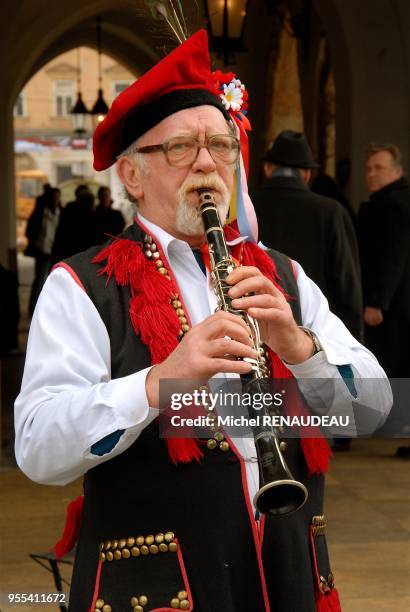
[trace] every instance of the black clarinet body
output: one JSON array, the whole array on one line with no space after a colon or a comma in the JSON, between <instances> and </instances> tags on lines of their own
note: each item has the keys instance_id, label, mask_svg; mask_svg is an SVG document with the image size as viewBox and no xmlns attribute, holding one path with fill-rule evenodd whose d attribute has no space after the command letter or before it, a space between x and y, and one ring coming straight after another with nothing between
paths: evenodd
<instances>
[{"instance_id":1,"label":"black clarinet body","mask_svg":"<svg viewBox=\"0 0 410 612\"><path fill-rule=\"evenodd\" d=\"M218 302L218 309L232 313L243 318L249 327L258 356L253 359L244 359L253 366L249 373L241 376L242 392L251 397L257 394L266 394L271 392L269 373L260 336L258 323L244 311L233 308L228 292L231 286L226 283L227 276L232 272L236 265L229 252L224 233L212 193L205 188L198 190L201 210L209 252L213 283ZM252 428L258 459L260 486L253 500L256 509L261 513L275 515L286 515L299 509L306 501L308 494L306 487L300 482L294 479L283 457L279 440L273 427L263 423L270 420L264 416L271 416L266 408L257 411L250 402L248 409L249 417L258 424Z\"/></svg>"}]
</instances>

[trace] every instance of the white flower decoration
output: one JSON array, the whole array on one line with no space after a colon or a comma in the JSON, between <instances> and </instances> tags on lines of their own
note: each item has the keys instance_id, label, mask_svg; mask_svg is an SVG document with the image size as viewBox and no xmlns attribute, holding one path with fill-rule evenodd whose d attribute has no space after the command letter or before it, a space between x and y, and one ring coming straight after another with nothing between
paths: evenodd
<instances>
[{"instance_id":1,"label":"white flower decoration","mask_svg":"<svg viewBox=\"0 0 410 612\"><path fill-rule=\"evenodd\" d=\"M221 99L227 111L231 108L234 111L238 111L241 109L243 102L243 93L244 87L239 79L233 79L228 85L224 84L223 87L224 92L220 94Z\"/></svg>"}]
</instances>

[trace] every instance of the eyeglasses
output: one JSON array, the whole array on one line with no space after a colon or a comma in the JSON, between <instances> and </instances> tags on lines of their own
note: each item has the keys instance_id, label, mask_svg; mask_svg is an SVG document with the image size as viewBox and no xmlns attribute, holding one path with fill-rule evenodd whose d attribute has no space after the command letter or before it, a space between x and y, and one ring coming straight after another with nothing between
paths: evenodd
<instances>
[{"instance_id":1,"label":"eyeglasses","mask_svg":"<svg viewBox=\"0 0 410 612\"><path fill-rule=\"evenodd\" d=\"M239 141L236 137L222 134L210 136L203 145L192 137L175 137L161 144L155 145L144 146L134 150L139 153L152 153L162 151L170 165L176 167L184 167L192 165L197 159L200 149L206 148L214 162L218 164L228 165L235 164L238 159L240 150L240 145Z\"/></svg>"}]
</instances>

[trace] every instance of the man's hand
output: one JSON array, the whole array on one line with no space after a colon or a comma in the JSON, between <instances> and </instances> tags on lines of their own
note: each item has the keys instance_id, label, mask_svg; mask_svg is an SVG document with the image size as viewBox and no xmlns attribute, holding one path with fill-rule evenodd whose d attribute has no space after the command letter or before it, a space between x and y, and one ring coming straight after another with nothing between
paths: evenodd
<instances>
[{"instance_id":1,"label":"man's hand","mask_svg":"<svg viewBox=\"0 0 410 612\"><path fill-rule=\"evenodd\" d=\"M234 308L246 310L248 314L258 321L262 340L284 361L290 364L301 363L311 357L313 348L312 341L308 335L297 326L290 307L281 291L255 267L237 267L227 278L227 283L234 285L229 291L229 296L233 299L232 304Z\"/></svg>"},{"instance_id":2,"label":"man's hand","mask_svg":"<svg viewBox=\"0 0 410 612\"><path fill-rule=\"evenodd\" d=\"M366 306L364 312L364 319L366 324L370 326L377 326L382 323L384 319L383 315L382 310L378 308L370 307Z\"/></svg>"},{"instance_id":3,"label":"man's hand","mask_svg":"<svg viewBox=\"0 0 410 612\"><path fill-rule=\"evenodd\" d=\"M159 379L186 379L206 381L219 372L246 374L252 369L250 364L236 358L255 358L257 354L253 347L250 330L241 317L221 311L220 310L192 328L165 361L151 369L146 378L146 390L148 402L151 407L159 407Z\"/></svg>"}]
</instances>

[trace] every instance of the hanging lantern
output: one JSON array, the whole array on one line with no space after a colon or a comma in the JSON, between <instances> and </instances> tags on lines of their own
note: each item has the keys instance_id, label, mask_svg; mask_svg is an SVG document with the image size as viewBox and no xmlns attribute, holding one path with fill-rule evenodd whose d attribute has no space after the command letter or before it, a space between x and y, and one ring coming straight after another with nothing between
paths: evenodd
<instances>
[{"instance_id":1,"label":"hanging lantern","mask_svg":"<svg viewBox=\"0 0 410 612\"><path fill-rule=\"evenodd\" d=\"M101 56L102 56L101 43L101 18L102 17L98 16L96 22L97 43L98 59L98 89L97 98L90 112L93 124L94 129L104 118L108 112L109 108L105 101L103 96L102 79Z\"/></svg>"},{"instance_id":2,"label":"hanging lantern","mask_svg":"<svg viewBox=\"0 0 410 612\"><path fill-rule=\"evenodd\" d=\"M243 52L247 50L243 41L243 36L246 22L248 5L249 0L204 0L205 15L207 20L210 38L210 46L211 50L222 56L225 65L235 63L235 53L239 52Z\"/></svg>"}]
</instances>

